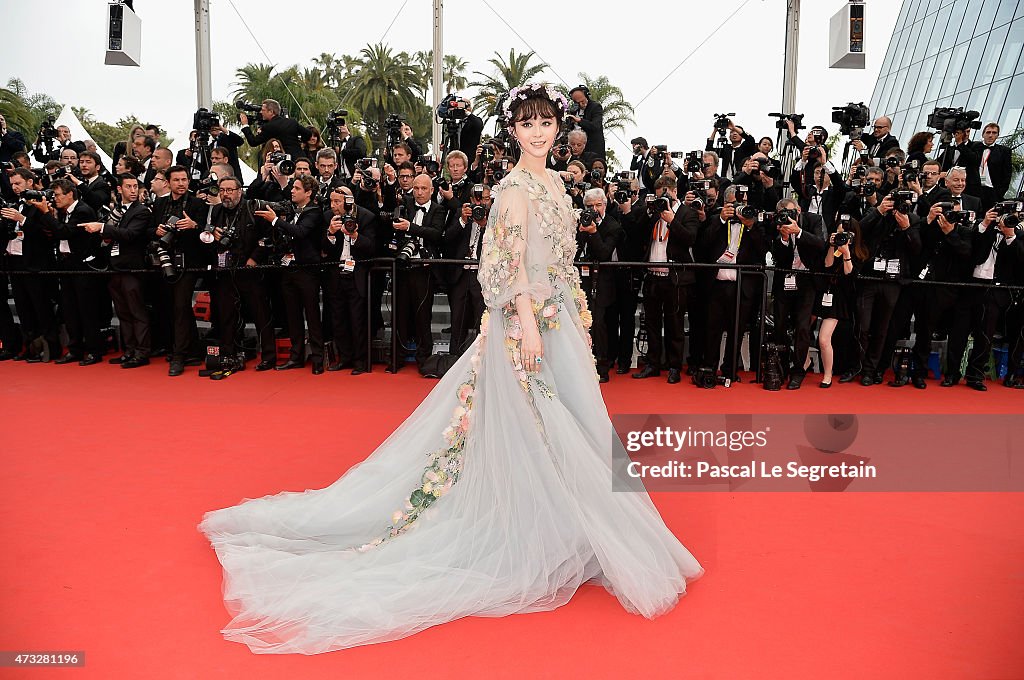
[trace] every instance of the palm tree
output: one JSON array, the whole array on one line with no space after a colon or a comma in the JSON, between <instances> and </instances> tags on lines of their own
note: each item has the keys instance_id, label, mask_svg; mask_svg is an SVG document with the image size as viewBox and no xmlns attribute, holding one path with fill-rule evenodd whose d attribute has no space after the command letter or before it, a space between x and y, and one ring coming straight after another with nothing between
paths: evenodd
<instances>
[{"instance_id":1,"label":"palm tree","mask_svg":"<svg viewBox=\"0 0 1024 680\"><path fill-rule=\"evenodd\" d=\"M490 76L475 70L474 74L480 76L480 80L470 82L469 86L479 88L477 98L478 104L475 108L476 113L485 119L493 117L493 110L500 96L514 87L522 85L535 77L548 67L547 63L529 64L536 55L533 51L517 54L514 49L510 49L507 61L496 51L495 57L488 60L496 69ZM479 106L479 102L483 102L486 106Z\"/></svg>"},{"instance_id":2,"label":"palm tree","mask_svg":"<svg viewBox=\"0 0 1024 680\"><path fill-rule=\"evenodd\" d=\"M385 136L385 118L392 113L409 116L423 107L422 98L417 96L417 69L407 53L395 55L388 46L380 43L375 45L369 45L361 50L358 66L342 84L344 95L340 98L360 113L372 141L382 146Z\"/></svg>"},{"instance_id":3,"label":"palm tree","mask_svg":"<svg viewBox=\"0 0 1024 680\"><path fill-rule=\"evenodd\" d=\"M23 97L14 90L9 88L0 88L0 110L6 121L8 129L21 131L26 138L34 131L32 114Z\"/></svg>"},{"instance_id":4,"label":"palm tree","mask_svg":"<svg viewBox=\"0 0 1024 680\"><path fill-rule=\"evenodd\" d=\"M468 81L464 74L469 63L454 54L445 54L442 63L442 79L446 94L462 90L468 87ZM432 50L414 52L410 59L412 65L416 68L419 81L423 86L419 88L424 97L431 86L433 75L433 54Z\"/></svg>"},{"instance_id":5,"label":"palm tree","mask_svg":"<svg viewBox=\"0 0 1024 680\"><path fill-rule=\"evenodd\" d=\"M232 94L233 99L245 99L250 102L259 102L266 98L276 99L279 94L274 88L274 79L273 72L276 66L271 64L257 63L249 63L236 70L236 87Z\"/></svg>"}]
</instances>

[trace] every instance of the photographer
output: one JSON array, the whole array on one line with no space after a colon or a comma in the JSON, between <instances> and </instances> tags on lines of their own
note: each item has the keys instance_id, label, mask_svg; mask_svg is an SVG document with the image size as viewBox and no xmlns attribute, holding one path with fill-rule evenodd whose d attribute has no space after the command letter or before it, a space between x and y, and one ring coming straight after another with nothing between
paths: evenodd
<instances>
[{"instance_id":1,"label":"photographer","mask_svg":"<svg viewBox=\"0 0 1024 680\"><path fill-rule=\"evenodd\" d=\"M770 234L770 250L775 267L781 271L774 272L772 289L774 320L774 342L788 347L790 329L793 335L792 367L788 369L790 379L787 388L791 390L799 389L807 371L808 352L813 336L811 322L817 292L816 279L809 273L821 271L826 249L826 231L820 216L802 213L798 203L791 199L782 199L777 203L774 223L766 226L770 230L774 227L776 234Z\"/></svg>"},{"instance_id":2,"label":"photographer","mask_svg":"<svg viewBox=\"0 0 1024 680\"><path fill-rule=\"evenodd\" d=\"M829 237L824 256L823 270L832 275L823 281L817 294L813 312L821 321L819 344L823 375L819 388L831 388L835 356L832 339L839 322L848 323L853 319L856 298L855 277L860 268L867 260L868 252L864 245L859 225L856 220L843 220Z\"/></svg>"},{"instance_id":3,"label":"photographer","mask_svg":"<svg viewBox=\"0 0 1024 680\"><path fill-rule=\"evenodd\" d=\"M328 200L333 190L343 185L344 181L341 176L336 173L339 169L337 155L333 149L321 149L316 155L316 166L322 192Z\"/></svg>"},{"instance_id":4,"label":"photographer","mask_svg":"<svg viewBox=\"0 0 1024 680\"><path fill-rule=\"evenodd\" d=\"M394 238L388 246L389 254L409 266L409 261L435 256L443 236L447 215L447 209L431 199L434 187L429 177L421 173L413 180L413 198L404 204L404 213L408 218L402 217L393 220ZM393 282L396 300L394 329L402 346L408 347L408 341L416 339L416 359L420 364L433 353L433 339L431 329L431 316L434 297L433 280L428 266L411 266L400 273L397 282ZM389 371L396 373L400 366L390 366ZM410 326L414 324L415 331L411 333Z\"/></svg>"},{"instance_id":5,"label":"photographer","mask_svg":"<svg viewBox=\"0 0 1024 680\"><path fill-rule=\"evenodd\" d=\"M102 161L97 153L86 151L80 155L78 164L79 176L71 176L67 178L77 189L78 195L84 203L88 205L95 211L111 203L111 189L105 180L98 175Z\"/></svg>"},{"instance_id":6,"label":"photographer","mask_svg":"<svg viewBox=\"0 0 1024 680\"><path fill-rule=\"evenodd\" d=\"M619 267L613 270L615 285L614 304L605 312L609 329L609 359L615 358L617 375L628 374L632 366L636 328L636 315L640 293L646 273L644 269ZM637 262L645 260L645 248L651 239L644 200L640 198L640 183L635 177L629 180L629 191L624 193L613 191L608 213L620 222L624 232L622 242L617 250L619 260Z\"/></svg>"},{"instance_id":7,"label":"photographer","mask_svg":"<svg viewBox=\"0 0 1024 680\"><path fill-rule=\"evenodd\" d=\"M731 180L741 171L744 161L757 151L757 145L753 137L745 132L742 127L735 125L731 119L726 119L725 128L728 132L728 138L729 144L719 151L722 167L722 173L725 178ZM717 120L716 124L708 138L705 151L716 151L715 140L719 128Z\"/></svg>"},{"instance_id":8,"label":"photographer","mask_svg":"<svg viewBox=\"0 0 1024 680\"><path fill-rule=\"evenodd\" d=\"M327 367L327 371L338 371L351 365L353 376L366 372L367 324L367 286L368 266L362 263L375 255L374 231L377 215L356 204L354 196L349 186L341 186L330 193L330 209L325 216L329 221L322 248L326 254L325 262L334 263L327 268L324 296L330 311L333 335L337 351L337 362Z\"/></svg>"},{"instance_id":9,"label":"photographer","mask_svg":"<svg viewBox=\"0 0 1024 680\"><path fill-rule=\"evenodd\" d=\"M337 173L341 179L351 178L355 171L355 163L360 159L366 157L368 152L365 140L361 137L352 136L347 124L339 124L334 130L334 135L339 144L333 148L336 155L335 159L338 166Z\"/></svg>"},{"instance_id":10,"label":"photographer","mask_svg":"<svg viewBox=\"0 0 1024 680\"><path fill-rule=\"evenodd\" d=\"M59 160L62 151L66 148L72 148L78 153L84 152L86 148L83 142L72 142L71 137L71 129L64 125L60 125L53 129L52 118L48 122L44 122L40 129L40 133L35 143L33 155L37 162L44 163L50 160Z\"/></svg>"},{"instance_id":11,"label":"photographer","mask_svg":"<svg viewBox=\"0 0 1024 680\"><path fill-rule=\"evenodd\" d=\"M979 391L986 391L985 373L991 355L992 341L999 327L999 323L1011 305L1011 293L991 284L1019 285L1021 266L1024 261L1022 243L1017 239L1021 213L991 209L971 234L971 258L973 266L969 282L984 285L988 287L966 287L958 289L947 349L947 365L955 371L960 367L966 350L968 334L973 337L974 343L968 359L965 377L967 386ZM950 386L958 381L958 370L942 381L942 386Z\"/></svg>"},{"instance_id":12,"label":"photographer","mask_svg":"<svg viewBox=\"0 0 1024 680\"><path fill-rule=\"evenodd\" d=\"M940 164L938 160L932 159L924 162L921 168L918 181L907 182L907 187L918 195L916 211L919 217L923 218L927 216L933 204L950 200L951 195L948 189L939 182L940 172Z\"/></svg>"},{"instance_id":13,"label":"photographer","mask_svg":"<svg viewBox=\"0 0 1024 680\"><path fill-rule=\"evenodd\" d=\"M690 269L655 267L648 269L643 289L645 327L648 339L647 363L643 370L633 375L636 380L659 376L663 367L668 369L668 382L672 385L681 381L680 373L685 342L684 321L689 286L694 282L694 272ZM655 183L655 194L647 196L646 225L648 235L644 245L643 260L649 262L669 262L692 263L691 248L696 241L699 225L698 215L677 200L677 185L674 179L662 177Z\"/></svg>"},{"instance_id":14,"label":"photographer","mask_svg":"<svg viewBox=\"0 0 1024 680\"><path fill-rule=\"evenodd\" d=\"M608 382L610 369L615 357L610 350L610 336L607 322L608 310L616 302L616 269L608 267L602 269L598 263L619 260L618 251L624 240L625 232L616 219L607 214L607 201L604 190L592 187L584 196L584 210L578 215L577 248L575 260L597 264L597 272L590 263L581 267L581 286L588 298L588 305L593 317L593 322L590 330L598 375L600 382Z\"/></svg>"},{"instance_id":15,"label":"photographer","mask_svg":"<svg viewBox=\"0 0 1024 680\"><path fill-rule=\"evenodd\" d=\"M170 194L153 202L149 229L150 239L161 243L174 260L176 275L160 277L163 283L154 310L158 313L157 346L171 348L168 375L173 377L183 374L185 365L199 365L203 360L205 349L200 343L196 321L192 307L194 291L199 275L185 270L189 268L200 268L208 263L208 253L199 240L200 226L207 223L208 205L188 191L189 177L187 169L181 166L171 166L167 171ZM172 216L176 220L170 225Z\"/></svg>"},{"instance_id":16,"label":"photographer","mask_svg":"<svg viewBox=\"0 0 1024 680\"><path fill-rule=\"evenodd\" d=\"M588 136L584 131L576 129L568 132L567 137L567 143L554 146L549 167L560 172L565 171L571 161L580 161L584 167L589 167L597 157L592 153L585 150L588 142Z\"/></svg>"},{"instance_id":17,"label":"photographer","mask_svg":"<svg viewBox=\"0 0 1024 680\"><path fill-rule=\"evenodd\" d=\"M899 206L892 194L883 198L875 208L870 208L859 224L869 256L859 276L860 292L857 302L856 317L858 356L857 367L846 372L839 378L842 383L851 382L860 374L862 386L880 384L887 365L881 361L893 314L903 290L912 288L906 284L916 275L912 262L921 252L920 222L911 203L901 200Z\"/></svg>"},{"instance_id":18,"label":"photographer","mask_svg":"<svg viewBox=\"0 0 1024 680\"><path fill-rule=\"evenodd\" d=\"M646 139L638 136L630 141L633 152L629 170L635 171L646 192L653 192L655 183L659 175L658 168L660 162L657 154L652 152Z\"/></svg>"},{"instance_id":19,"label":"photographer","mask_svg":"<svg viewBox=\"0 0 1024 680\"><path fill-rule=\"evenodd\" d=\"M299 124L296 120L282 117L280 103L272 99L265 99L262 103L260 114L263 122L258 133L254 135L249 125L249 116L245 113L239 114L243 134L249 146L259 146L272 139L280 140L284 152L294 158L301 156L300 142L308 141L312 133L310 129Z\"/></svg>"},{"instance_id":20,"label":"photographer","mask_svg":"<svg viewBox=\"0 0 1024 680\"><path fill-rule=\"evenodd\" d=\"M266 263L266 251L260 244L269 235L270 225L254 213L254 202L243 198L241 184L237 178L228 176L218 180L220 204L210 210L209 226L212 230L203 242L214 251L216 262L216 277L212 297L216 306L220 330L220 356L225 360L225 366L240 370L243 366L237 364L238 350L236 335L242 322L242 304L252 314L260 350L260 360L255 370L260 372L273 369L276 364L276 343L268 293L265 285L263 272L251 268Z\"/></svg>"},{"instance_id":21,"label":"photographer","mask_svg":"<svg viewBox=\"0 0 1024 680\"><path fill-rule=\"evenodd\" d=\"M117 193L120 200L107 222L87 222L80 225L90 233L99 233L105 242L110 242L109 260L110 268L115 272L108 281L108 287L119 322L124 355L109 361L126 369L148 365L151 348L149 314L144 301L140 276L127 270L144 269L148 227L151 213L149 208L138 202L139 184L137 177L128 173L118 175Z\"/></svg>"},{"instance_id":22,"label":"photographer","mask_svg":"<svg viewBox=\"0 0 1024 680\"><path fill-rule=\"evenodd\" d=\"M779 190L776 186L769 170L771 163L769 159L760 152L756 152L742 163L741 171L733 177L733 184L749 187L748 203L759 210L770 210L780 199Z\"/></svg>"},{"instance_id":23,"label":"photographer","mask_svg":"<svg viewBox=\"0 0 1024 680\"><path fill-rule=\"evenodd\" d=\"M953 132L953 143L945 149L939 158L942 170L946 173L947 178L950 171L955 167L965 168L966 176L964 193L979 200L979 207L982 185L979 171L980 167L980 159L975 149L970 142L970 129L958 129ZM978 207L965 207L969 210L976 210Z\"/></svg>"},{"instance_id":24,"label":"photographer","mask_svg":"<svg viewBox=\"0 0 1024 680\"><path fill-rule=\"evenodd\" d=\"M965 202L955 194L951 200L952 210L945 204L933 204L921 230L923 269L918 277L926 281L961 282L971 269L971 235L974 225L958 221L953 213L964 210ZM932 343L932 335L945 315L956 306L958 295L957 290L944 286L929 286L927 291L917 297L917 304L914 310L916 339L913 349L916 364L912 384L919 389L924 389ZM950 386L959 381L961 350L956 365L952 364L954 351L948 352L946 366L943 372L943 385ZM963 168L953 168L947 175L947 181L953 194L958 193L956 187L961 179L965 182L966 174Z\"/></svg>"},{"instance_id":25,"label":"photographer","mask_svg":"<svg viewBox=\"0 0 1024 680\"><path fill-rule=\"evenodd\" d=\"M794 170L794 182L801 181L792 185L797 196L801 212L811 215L817 215L821 217L826 228L824 231L834 231L837 217L848 195L847 186L838 170L828 161L822 164L815 164L810 172L811 183L804 185L802 177L797 181L797 175L802 175L805 166L798 164L799 170ZM805 151L817 148L821 158L825 157L823 147L809 147Z\"/></svg>"},{"instance_id":26,"label":"photographer","mask_svg":"<svg viewBox=\"0 0 1024 680\"><path fill-rule=\"evenodd\" d=\"M581 161L572 161L568 163L566 170L559 173L565 184L567 193L570 197L573 203L574 208L582 209L583 203L583 193L590 188L590 184L584 181L586 174L586 169L584 165Z\"/></svg>"},{"instance_id":27,"label":"photographer","mask_svg":"<svg viewBox=\"0 0 1024 680\"><path fill-rule=\"evenodd\" d=\"M102 279L96 276L71 273L60 277L60 310L68 337L68 353L55 361L58 365L76 362L83 366L100 363L105 350L104 341L101 335L100 303L104 296L101 289ZM56 237L59 242L57 253L57 266L62 270L70 272L87 272L89 259L97 255L101 239L98 234L90 234L80 225L97 220L96 212L87 204L79 199L78 188L68 179L58 179L51 185L56 211Z\"/></svg>"},{"instance_id":28,"label":"photographer","mask_svg":"<svg viewBox=\"0 0 1024 680\"><path fill-rule=\"evenodd\" d=\"M151 157L148 169L143 180L143 184L148 190L151 186L153 175L157 172L163 172L169 176L169 171L173 164L174 156L171 150L161 147L154 151Z\"/></svg>"},{"instance_id":29,"label":"photographer","mask_svg":"<svg viewBox=\"0 0 1024 680\"><path fill-rule=\"evenodd\" d=\"M24 151L27 145L24 136L19 132L8 127L4 116L0 113L0 163L7 163L12 161L12 156L16 153Z\"/></svg>"},{"instance_id":30,"label":"photographer","mask_svg":"<svg viewBox=\"0 0 1024 680\"><path fill-rule=\"evenodd\" d=\"M590 100L590 91L586 86L580 85L569 91L569 95L573 102L566 116L566 122L578 125L586 135L586 151L599 158L604 158L606 154L606 148L603 127L603 106L598 102Z\"/></svg>"},{"instance_id":31,"label":"photographer","mask_svg":"<svg viewBox=\"0 0 1024 680\"><path fill-rule=\"evenodd\" d=\"M246 199L260 199L270 202L284 202L290 199L290 191L289 187L295 170L296 163L286 159L277 160L275 152L266 153L264 161L257 178L252 181L246 191Z\"/></svg>"},{"instance_id":32,"label":"photographer","mask_svg":"<svg viewBox=\"0 0 1024 680\"><path fill-rule=\"evenodd\" d=\"M5 247L4 269L8 271L26 271L33 272L52 269L54 265L54 239L56 224L44 195L31 189L36 176L29 170L18 167L10 177L11 187L17 199L15 206L0 208L0 238ZM12 276L12 291L25 345L24 351L15 358L35 363L58 357L62 351L52 301L55 291L52 279L33 275ZM33 351L38 337L45 341L45 347L37 351Z\"/></svg>"},{"instance_id":33,"label":"photographer","mask_svg":"<svg viewBox=\"0 0 1024 680\"><path fill-rule=\"evenodd\" d=\"M286 363L276 367L276 371L305 367L305 341L307 324L312 363L312 374L323 374L323 336L320 312L318 279L316 269L294 266L320 263L320 248L324 225L323 212L311 202L317 188L317 181L311 176L296 177L291 186L291 203L295 214L289 217L279 216L272 205L256 211L255 215L269 221L280 237L284 252L279 261L285 268L281 277L281 284L288 320L288 330L291 343L290 357Z\"/></svg>"},{"instance_id":34,"label":"photographer","mask_svg":"<svg viewBox=\"0 0 1024 680\"><path fill-rule=\"evenodd\" d=\"M705 347L704 368L714 374L718 366L722 333L727 333L725 356L722 360L722 374L733 381L738 381L737 368L734 364L734 345L742 339L733 337L733 328L736 311L736 300L739 295L739 326L741 335L750 323L756 304L761 299L760 276L744 276L741 285L737 283L738 277L736 269L720 268L715 271L708 308L708 332ZM703 234L701 249L709 262L727 265L759 265L764 263L766 248L763 228L757 224L757 214L751 205L737 203L737 186L733 185L725 190L723 208L718 217L709 219ZM755 342L751 342L751 361L755 362Z\"/></svg>"},{"instance_id":35,"label":"photographer","mask_svg":"<svg viewBox=\"0 0 1024 680\"><path fill-rule=\"evenodd\" d=\"M866 151L869 158L881 159L892 149L900 147L899 140L891 135L892 120L884 116L874 120L871 136L863 136L859 139L852 141L852 146L858 151Z\"/></svg>"},{"instance_id":36,"label":"photographer","mask_svg":"<svg viewBox=\"0 0 1024 680\"><path fill-rule=\"evenodd\" d=\"M462 206L455 219L444 232L445 246L451 258L471 260L472 264L454 265L448 293L451 310L452 335L450 345L450 353L460 355L469 347L469 331L478 329L484 309L483 296L477 276L482 243L491 205L491 192L489 187L481 184L470 188L469 201Z\"/></svg>"}]
</instances>

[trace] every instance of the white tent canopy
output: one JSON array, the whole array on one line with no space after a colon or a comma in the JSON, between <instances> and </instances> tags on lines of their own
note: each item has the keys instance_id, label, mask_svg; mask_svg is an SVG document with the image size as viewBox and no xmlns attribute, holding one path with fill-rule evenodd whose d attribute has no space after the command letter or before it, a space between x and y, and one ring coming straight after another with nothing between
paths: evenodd
<instances>
[{"instance_id":1,"label":"white tent canopy","mask_svg":"<svg viewBox=\"0 0 1024 680\"><path fill-rule=\"evenodd\" d=\"M188 148L191 129L187 129L168 136L172 141L168 144L168 148L177 156L178 151ZM240 162L240 167L242 175L242 180L245 186L249 186L258 176L256 172L244 162Z\"/></svg>"},{"instance_id":2,"label":"white tent canopy","mask_svg":"<svg viewBox=\"0 0 1024 680\"><path fill-rule=\"evenodd\" d=\"M71 107L66 105L62 110L54 124L58 126L63 125L68 127L71 132L71 139L75 141L84 141L91 138L89 134L74 113ZM113 172L113 164L112 159L108 156L104 150L97 145L96 151L100 156L103 161L104 165L109 171Z\"/></svg>"}]
</instances>

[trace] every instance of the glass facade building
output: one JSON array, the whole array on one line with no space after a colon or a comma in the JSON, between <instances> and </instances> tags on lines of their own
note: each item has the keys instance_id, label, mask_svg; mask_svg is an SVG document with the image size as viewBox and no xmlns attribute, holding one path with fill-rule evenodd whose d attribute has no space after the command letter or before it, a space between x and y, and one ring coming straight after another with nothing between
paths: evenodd
<instances>
[{"instance_id":1,"label":"glass facade building","mask_svg":"<svg viewBox=\"0 0 1024 680\"><path fill-rule=\"evenodd\" d=\"M926 118L935 107L960 107L981 112L981 123L998 122L1002 136L1011 134L1022 125L1024 104L1024 0L904 0L869 104L873 118L885 114L893 119L893 132L905 146L914 132L926 130ZM980 141L980 131L974 131L971 139Z\"/></svg>"}]
</instances>

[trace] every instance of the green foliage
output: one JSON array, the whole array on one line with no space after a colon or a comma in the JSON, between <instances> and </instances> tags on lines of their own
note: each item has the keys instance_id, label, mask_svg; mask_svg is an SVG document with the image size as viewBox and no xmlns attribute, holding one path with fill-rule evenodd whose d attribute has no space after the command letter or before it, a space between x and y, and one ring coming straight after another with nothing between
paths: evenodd
<instances>
[{"instance_id":1,"label":"green foliage","mask_svg":"<svg viewBox=\"0 0 1024 680\"><path fill-rule=\"evenodd\" d=\"M535 55L533 51L517 54L514 49L510 49L507 60L496 51L494 57L488 60L495 70L489 75L474 70L474 75L480 76L480 79L469 83L469 86L479 88L474 109L476 114L485 120L494 117L494 108L500 96L513 88L524 84L539 75L549 66L545 63L530 64Z\"/></svg>"},{"instance_id":2,"label":"green foliage","mask_svg":"<svg viewBox=\"0 0 1024 680\"><path fill-rule=\"evenodd\" d=\"M603 110L603 120L606 133L614 130L623 131L627 124L635 125L635 109L624 97L622 90L618 87L611 84L606 76L591 77L583 72L579 72L579 84L585 85L591 93L591 100L601 103ZM558 84L557 89L568 98L568 93L571 88Z\"/></svg>"}]
</instances>

